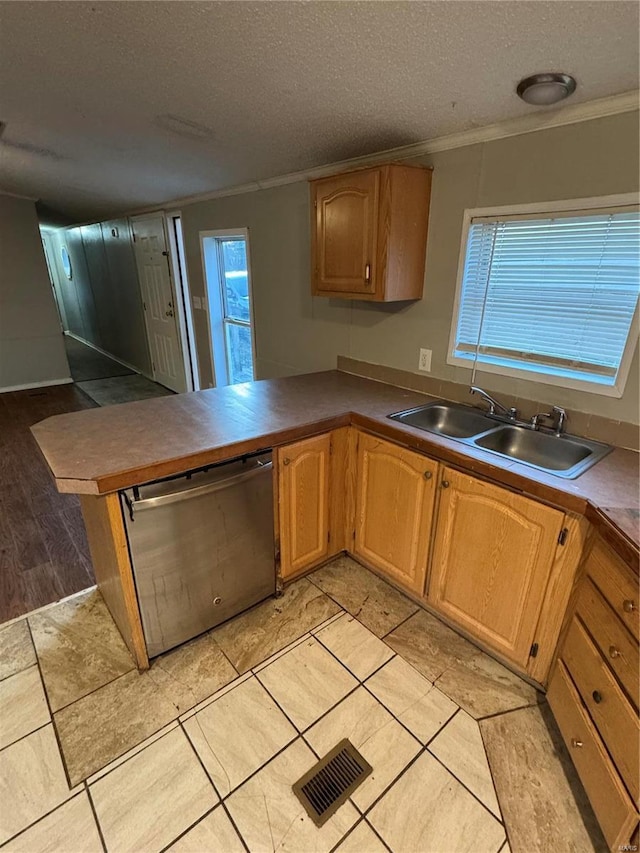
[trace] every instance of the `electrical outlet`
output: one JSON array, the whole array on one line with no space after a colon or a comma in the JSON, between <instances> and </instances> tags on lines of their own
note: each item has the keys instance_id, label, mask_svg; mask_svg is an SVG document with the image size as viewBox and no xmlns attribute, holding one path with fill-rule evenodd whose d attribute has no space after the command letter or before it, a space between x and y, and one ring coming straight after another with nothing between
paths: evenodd
<instances>
[{"instance_id":1,"label":"electrical outlet","mask_svg":"<svg viewBox=\"0 0 640 853\"><path fill-rule=\"evenodd\" d=\"M421 348L419 352L419 357L418 370L424 372L430 372L431 368L432 350L429 349Z\"/></svg>"}]
</instances>

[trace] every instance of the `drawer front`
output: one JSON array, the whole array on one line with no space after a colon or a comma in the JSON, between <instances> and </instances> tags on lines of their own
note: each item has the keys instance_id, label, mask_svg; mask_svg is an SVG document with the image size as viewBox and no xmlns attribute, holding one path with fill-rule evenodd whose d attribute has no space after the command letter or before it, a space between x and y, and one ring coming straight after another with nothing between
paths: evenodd
<instances>
[{"instance_id":1,"label":"drawer front","mask_svg":"<svg viewBox=\"0 0 640 853\"><path fill-rule=\"evenodd\" d=\"M590 715L633 798L637 801L640 786L639 781L638 754L640 742L640 726L637 715L620 688L580 621L574 617L565 642L562 658Z\"/></svg>"},{"instance_id":2,"label":"drawer front","mask_svg":"<svg viewBox=\"0 0 640 853\"><path fill-rule=\"evenodd\" d=\"M577 612L592 638L610 667L615 673L627 694L637 709L640 689L640 657L638 644L625 628L600 593L589 579L585 578L581 585L577 606Z\"/></svg>"},{"instance_id":3,"label":"drawer front","mask_svg":"<svg viewBox=\"0 0 640 853\"><path fill-rule=\"evenodd\" d=\"M550 683L547 698L569 752L603 832L605 839L611 850L618 850L620 845L628 844L637 823L637 814L622 784L600 739L583 707L579 697L561 661L559 661Z\"/></svg>"},{"instance_id":4,"label":"drawer front","mask_svg":"<svg viewBox=\"0 0 640 853\"><path fill-rule=\"evenodd\" d=\"M596 541L587 561L586 568L588 574L618 616L632 633L634 637L638 640L640 623L638 607L638 580L618 556L600 541Z\"/></svg>"}]
</instances>

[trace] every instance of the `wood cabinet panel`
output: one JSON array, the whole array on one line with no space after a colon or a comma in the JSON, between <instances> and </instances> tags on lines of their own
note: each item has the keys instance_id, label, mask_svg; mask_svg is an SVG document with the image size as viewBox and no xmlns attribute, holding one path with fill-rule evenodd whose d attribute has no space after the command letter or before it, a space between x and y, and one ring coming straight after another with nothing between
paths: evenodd
<instances>
[{"instance_id":1,"label":"wood cabinet panel","mask_svg":"<svg viewBox=\"0 0 640 853\"><path fill-rule=\"evenodd\" d=\"M628 844L638 822L636 811L611 763L604 745L582 705L578 694L562 662L558 662L547 693L549 703L562 735L608 844L612 850L619 850L621 845Z\"/></svg>"},{"instance_id":2,"label":"wood cabinet panel","mask_svg":"<svg viewBox=\"0 0 640 853\"><path fill-rule=\"evenodd\" d=\"M434 503L437 465L434 461L379 438L362 433L358 437L358 476L356 502L355 554L405 587L419 594L423 594L426 572Z\"/></svg>"},{"instance_id":3,"label":"wood cabinet panel","mask_svg":"<svg viewBox=\"0 0 640 853\"><path fill-rule=\"evenodd\" d=\"M431 171L422 167L388 164L311 181L312 223L312 271L314 295L385 301L418 299L422 296L430 197Z\"/></svg>"},{"instance_id":4,"label":"wood cabinet panel","mask_svg":"<svg viewBox=\"0 0 640 853\"><path fill-rule=\"evenodd\" d=\"M563 513L519 495L446 467L441 474L441 492L428 597L431 604L478 639L522 668L527 664L564 517Z\"/></svg>"},{"instance_id":5,"label":"wood cabinet panel","mask_svg":"<svg viewBox=\"0 0 640 853\"><path fill-rule=\"evenodd\" d=\"M586 571L612 608L628 629L637 640L639 636L640 618L639 614L638 583L632 572L618 556L599 539L595 543L586 563Z\"/></svg>"},{"instance_id":6,"label":"wood cabinet panel","mask_svg":"<svg viewBox=\"0 0 640 853\"><path fill-rule=\"evenodd\" d=\"M329 553L330 495L329 490L331 455L331 434L327 433L304 440L277 450L281 574L284 580L327 558Z\"/></svg>"},{"instance_id":7,"label":"wood cabinet panel","mask_svg":"<svg viewBox=\"0 0 640 853\"><path fill-rule=\"evenodd\" d=\"M574 618L565 640L562 656L562 660L568 670L587 709L632 796L636 801L640 792L638 758L640 751L640 725L637 714L625 697L606 664L580 621Z\"/></svg>"},{"instance_id":8,"label":"wood cabinet panel","mask_svg":"<svg viewBox=\"0 0 640 853\"><path fill-rule=\"evenodd\" d=\"M602 655L617 677L637 709L638 708L639 692L640 657L638 644L617 617L599 591L587 576L581 584L576 607L576 611Z\"/></svg>"}]
</instances>

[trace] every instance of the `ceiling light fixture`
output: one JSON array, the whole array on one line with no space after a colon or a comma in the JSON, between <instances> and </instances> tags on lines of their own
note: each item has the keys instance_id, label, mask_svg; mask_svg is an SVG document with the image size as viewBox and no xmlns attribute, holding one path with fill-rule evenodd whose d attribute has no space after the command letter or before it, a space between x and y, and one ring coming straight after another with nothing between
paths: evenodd
<instances>
[{"instance_id":1,"label":"ceiling light fixture","mask_svg":"<svg viewBox=\"0 0 640 853\"><path fill-rule=\"evenodd\" d=\"M530 76L521 80L516 89L517 95L527 103L538 106L548 106L556 103L570 96L576 90L576 81L572 76L562 73L542 73Z\"/></svg>"}]
</instances>

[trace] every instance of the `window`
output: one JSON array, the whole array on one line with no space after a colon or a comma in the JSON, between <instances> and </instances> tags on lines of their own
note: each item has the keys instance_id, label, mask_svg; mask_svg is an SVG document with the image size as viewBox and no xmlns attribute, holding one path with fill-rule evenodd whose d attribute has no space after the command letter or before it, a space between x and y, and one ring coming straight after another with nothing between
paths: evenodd
<instances>
[{"instance_id":1,"label":"window","mask_svg":"<svg viewBox=\"0 0 640 853\"><path fill-rule=\"evenodd\" d=\"M640 216L637 207L603 204L611 199L594 201L554 204L487 211L467 211L456 301L448 362L471 367L476 361L484 370L620 397L637 337L636 325L640 272Z\"/></svg>"},{"instance_id":2,"label":"window","mask_svg":"<svg viewBox=\"0 0 640 853\"><path fill-rule=\"evenodd\" d=\"M202 232L201 240L208 294L214 368L217 385L234 384L254 380L254 364L251 315L250 280L248 257L248 236L246 232Z\"/></svg>"}]
</instances>

